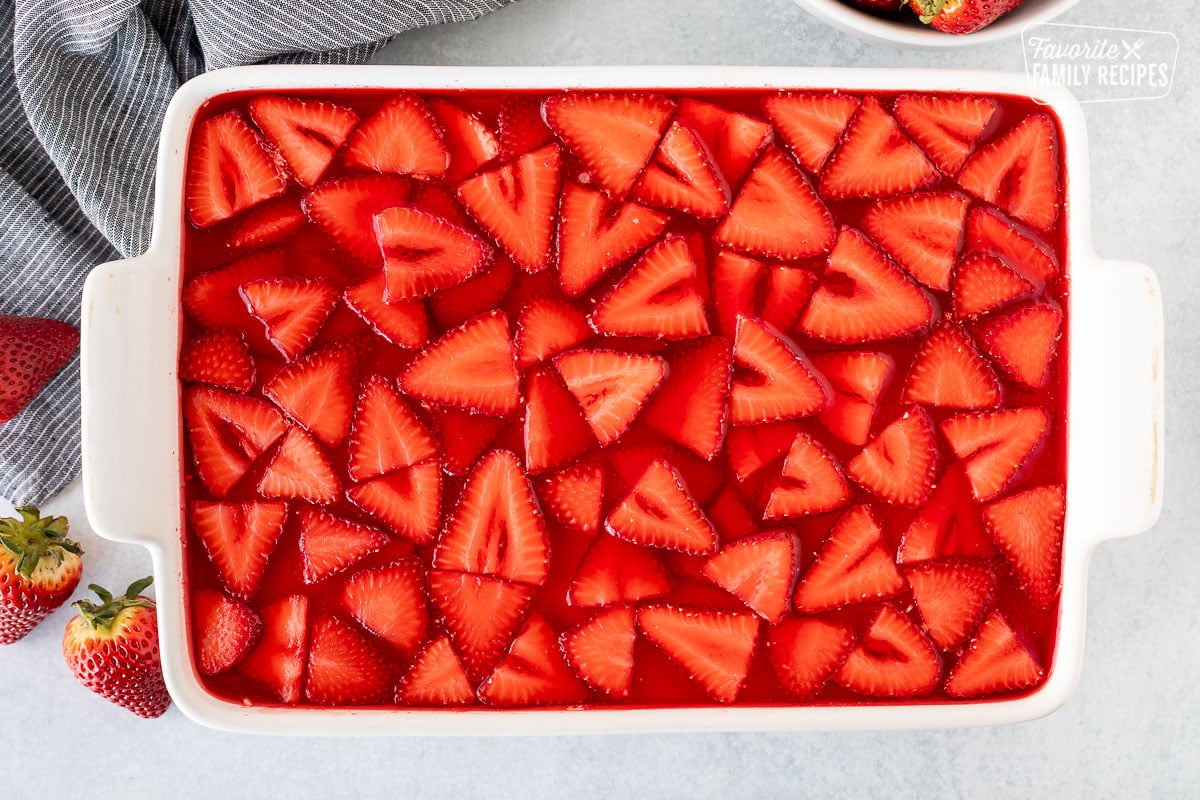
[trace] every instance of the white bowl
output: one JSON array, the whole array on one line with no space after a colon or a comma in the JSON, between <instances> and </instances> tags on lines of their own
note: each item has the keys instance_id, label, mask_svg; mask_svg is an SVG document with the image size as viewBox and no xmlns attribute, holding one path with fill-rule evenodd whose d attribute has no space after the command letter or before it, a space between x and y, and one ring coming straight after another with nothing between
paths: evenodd
<instances>
[{"instance_id":1,"label":"white bowl","mask_svg":"<svg viewBox=\"0 0 1200 800\"><path fill-rule=\"evenodd\" d=\"M1067 507L1062 564L1062 588L1055 653L1046 682L1034 692L1012 699L967 703L866 704L852 707L710 707L483 710L269 708L244 706L216 698L202 687L190 656L185 603L181 462L183 456L177 363L181 339L180 282L185 148L194 115L210 97L232 91L283 91L310 88L508 89L619 88L695 89L836 87L854 91L967 91L999 95L1026 95L1026 81L1021 74L952 71L698 67L497 68L345 67L283 65L237 68L209 73L182 86L170 105L160 140L153 239L145 255L96 267L84 289L82 362L84 491L90 523L105 538L148 546L153 558L164 674L173 699L186 714L208 726L246 732L317 735L553 734L646 731L741 731L951 727L1009 723L1034 719L1061 707L1076 685L1082 660L1087 563L1097 542L1146 530L1160 514L1163 476L1163 316L1156 278L1146 266L1099 260L1091 247L1086 133L1081 109L1067 91L1049 86L1034 96L1061 119L1067 176L1067 246L1064 260L1071 281L1067 333L1069 366Z\"/></svg>"},{"instance_id":2,"label":"white bowl","mask_svg":"<svg viewBox=\"0 0 1200 800\"><path fill-rule=\"evenodd\" d=\"M970 34L947 34L920 23L915 16L909 15L897 20L877 16L840 0L794 0L797 4L826 23L871 42L909 49L950 50L990 44L1018 37L1026 26L1050 21L1074 6L1080 0L1026 0L1020 7L986 27Z\"/></svg>"}]
</instances>

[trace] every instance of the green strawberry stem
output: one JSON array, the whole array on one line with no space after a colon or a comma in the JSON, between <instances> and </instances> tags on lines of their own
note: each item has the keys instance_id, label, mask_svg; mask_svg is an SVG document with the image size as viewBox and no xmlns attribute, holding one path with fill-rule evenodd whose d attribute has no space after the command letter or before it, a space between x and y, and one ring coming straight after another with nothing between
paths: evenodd
<instances>
[{"instance_id":1,"label":"green strawberry stem","mask_svg":"<svg viewBox=\"0 0 1200 800\"><path fill-rule=\"evenodd\" d=\"M66 517L58 516L42 518L38 509L30 505L16 508L22 519L8 518L0 519L0 543L18 557L17 570L22 576L29 578L43 558L53 558L56 567L61 565L66 551L81 556L83 551L77 543L66 538L69 523Z\"/></svg>"},{"instance_id":2,"label":"green strawberry stem","mask_svg":"<svg viewBox=\"0 0 1200 800\"><path fill-rule=\"evenodd\" d=\"M947 1L948 0L915 0L921 12L919 16L920 21L925 24L929 24L937 14L941 12Z\"/></svg>"},{"instance_id":3,"label":"green strawberry stem","mask_svg":"<svg viewBox=\"0 0 1200 800\"><path fill-rule=\"evenodd\" d=\"M155 605L152 601L139 597L140 593L152 583L152 576L148 576L131 584L122 596L114 598L110 591L95 584L90 584L89 589L96 593L100 600L99 604L87 599L75 602L72 607L76 609L84 621L91 629L99 631L108 631L117 617L124 609L132 607L144 607L153 609Z\"/></svg>"}]
</instances>

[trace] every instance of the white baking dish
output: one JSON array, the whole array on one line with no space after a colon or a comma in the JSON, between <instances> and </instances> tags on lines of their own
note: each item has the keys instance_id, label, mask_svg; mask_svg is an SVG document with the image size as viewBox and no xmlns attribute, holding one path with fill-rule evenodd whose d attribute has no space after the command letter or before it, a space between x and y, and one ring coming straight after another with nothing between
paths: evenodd
<instances>
[{"instance_id":1,"label":"white baking dish","mask_svg":"<svg viewBox=\"0 0 1200 800\"><path fill-rule=\"evenodd\" d=\"M84 291L82 383L85 500L92 527L108 539L145 545L153 554L164 672L173 699L187 715L209 726L245 732L304 734L555 734L600 732L908 728L990 725L1030 720L1058 709L1072 693L1081 666L1085 616L1086 570L1092 548L1105 539L1139 533L1153 524L1160 512L1163 477L1163 318L1157 279L1145 265L1099 260L1091 246L1087 147L1083 115L1068 92L1048 87L1035 96L1061 119L1068 181L1069 371L1067 505L1057 646L1047 681L1037 690L1020 698L962 704L865 705L850 707L788 707L618 708L523 710L352 710L246 707L213 697L201 685L190 657L185 615L181 428L176 367L180 343L180 285L184 156L192 118L207 98L230 91L363 88L462 89L662 88L671 89L836 87L856 91L928 90L1028 95L1024 75L981 72L700 67L510 68L315 67L271 66L223 70L193 80L179 90L168 111L160 143L153 240L145 255L96 267Z\"/></svg>"}]
</instances>

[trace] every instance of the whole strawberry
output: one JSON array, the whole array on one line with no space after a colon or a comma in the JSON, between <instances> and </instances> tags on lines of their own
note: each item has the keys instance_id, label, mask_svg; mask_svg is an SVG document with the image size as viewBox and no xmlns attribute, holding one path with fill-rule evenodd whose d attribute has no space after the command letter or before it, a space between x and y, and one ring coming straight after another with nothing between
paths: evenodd
<instances>
[{"instance_id":1,"label":"whole strawberry","mask_svg":"<svg viewBox=\"0 0 1200 800\"><path fill-rule=\"evenodd\" d=\"M66 363L77 350L80 338L79 330L69 324L55 320L7 315L0 315L0 423L6 422L18 415Z\"/></svg>"},{"instance_id":2,"label":"whole strawberry","mask_svg":"<svg viewBox=\"0 0 1200 800\"><path fill-rule=\"evenodd\" d=\"M10 644L23 638L47 616L64 603L77 587L82 570L81 549L77 543L66 538L68 520L64 517L41 518L38 509L27 506L17 508L21 519L9 518L0 519L0 644Z\"/></svg>"},{"instance_id":3,"label":"whole strawberry","mask_svg":"<svg viewBox=\"0 0 1200 800\"><path fill-rule=\"evenodd\" d=\"M68 666L81 684L111 701L144 718L161 716L170 704L161 669L157 622L152 601L140 594L152 581L151 576L132 583L123 596L114 598L107 590L93 584L88 587L99 596L100 604L84 599L72 605L80 614L68 622L63 639L63 653Z\"/></svg>"},{"instance_id":4,"label":"whole strawberry","mask_svg":"<svg viewBox=\"0 0 1200 800\"><path fill-rule=\"evenodd\" d=\"M1023 0L908 0L910 7L919 17L921 22L943 32L954 34L964 34L973 32L991 24L1000 17L1014 10L1022 4Z\"/></svg>"}]
</instances>

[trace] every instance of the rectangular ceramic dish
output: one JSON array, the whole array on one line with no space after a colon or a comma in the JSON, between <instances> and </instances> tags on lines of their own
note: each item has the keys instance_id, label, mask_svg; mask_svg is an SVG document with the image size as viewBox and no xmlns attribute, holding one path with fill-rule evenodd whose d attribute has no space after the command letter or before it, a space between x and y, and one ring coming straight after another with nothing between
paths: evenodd
<instances>
[{"instance_id":1,"label":"rectangular ceramic dish","mask_svg":"<svg viewBox=\"0 0 1200 800\"><path fill-rule=\"evenodd\" d=\"M181 337L180 287L185 152L192 120L207 99L227 92L373 88L427 90L616 88L677 90L838 88L855 91L950 91L1029 96L1023 75L982 72L695 67L577 68L460 68L263 66L212 72L181 87L167 113L159 149L153 241L145 255L96 267L86 283L83 312L83 442L85 498L92 527L105 538L148 546L153 556L164 672L172 697L185 713L206 725L243 732L348 735L381 734L556 734L644 731L726 731L950 727L1011 723L1040 717L1062 706L1075 686L1082 662L1087 565L1093 547L1105 539L1139 533L1153 524L1161 508L1163 441L1163 312L1155 275L1144 265L1100 260L1091 250L1087 145L1082 112L1066 90L1043 88L1033 99L1048 106L1060 119L1065 154L1067 225L1065 261L1070 278L1067 497L1057 641L1048 679L1036 691L1016 698L955 704L867 705L830 707L626 708L523 710L359 710L247 707L214 697L202 686L190 658L185 606L180 387L176 373Z\"/></svg>"}]
</instances>

